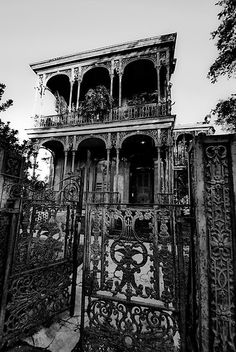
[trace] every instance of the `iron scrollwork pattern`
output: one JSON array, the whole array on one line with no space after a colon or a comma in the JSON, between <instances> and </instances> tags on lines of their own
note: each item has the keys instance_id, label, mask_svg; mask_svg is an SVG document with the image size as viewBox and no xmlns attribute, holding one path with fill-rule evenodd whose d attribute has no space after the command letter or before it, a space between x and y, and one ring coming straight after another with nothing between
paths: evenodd
<instances>
[{"instance_id":1,"label":"iron scrollwork pattern","mask_svg":"<svg viewBox=\"0 0 236 352\"><path fill-rule=\"evenodd\" d=\"M70 276L71 272L71 266L66 261L55 266L45 267L27 272L20 273L10 278L8 293L9 297L6 309L6 314L7 318L4 325L4 334L8 340L15 337L19 334L26 333L38 326L43 322L52 317L56 314L69 308L70 296L69 289L71 282Z\"/></svg>"},{"instance_id":2,"label":"iron scrollwork pattern","mask_svg":"<svg viewBox=\"0 0 236 352\"><path fill-rule=\"evenodd\" d=\"M10 224L10 215L8 211L6 210L1 210L0 213L0 300L1 302L2 291L4 279L5 266L6 264L7 254L8 236Z\"/></svg>"},{"instance_id":3,"label":"iron scrollwork pattern","mask_svg":"<svg viewBox=\"0 0 236 352\"><path fill-rule=\"evenodd\" d=\"M40 182L13 185L11 193L11 198L19 203L18 219L13 251L11 269L8 280L7 300L5 307L5 319L3 329L3 341L12 340L23 334L33 332L35 328L55 315L71 307L72 297L71 289L73 265L73 244L75 234L80 201L77 194L80 190L81 177L71 177L69 184L65 186L59 197L63 195L63 202L57 203L58 197L51 189L46 189L44 184Z\"/></svg>"},{"instance_id":4,"label":"iron scrollwork pattern","mask_svg":"<svg viewBox=\"0 0 236 352\"><path fill-rule=\"evenodd\" d=\"M236 331L235 316L234 274L232 234L233 223L232 225L230 198L231 187L229 157L227 145L215 145L205 146L205 181L207 228L209 239L209 254L210 293L210 334L212 351L236 351L235 342Z\"/></svg>"},{"instance_id":5,"label":"iron scrollwork pattern","mask_svg":"<svg viewBox=\"0 0 236 352\"><path fill-rule=\"evenodd\" d=\"M95 299L90 301L88 309L89 320L90 324L89 328L84 331L87 336L84 340L84 351L107 351L116 352L125 351L123 352L132 351L138 352L147 351L155 351L172 352L176 351L173 340L178 330L175 313L163 310L158 310L151 306L142 306L131 303L128 305L118 301L118 302L107 299Z\"/></svg>"},{"instance_id":6,"label":"iron scrollwork pattern","mask_svg":"<svg viewBox=\"0 0 236 352\"><path fill-rule=\"evenodd\" d=\"M174 255L175 250L172 226L172 212L171 207L165 206L141 209L131 208L126 205L110 205L102 206L90 204L87 210L88 222L90 226L87 236L86 250L88 254L85 265L88 269L85 273L85 283L83 295L87 296L85 307L81 310L86 322L81 340L84 345L84 351L93 351L97 350L106 351L155 351L159 349L163 351L173 351L177 348L179 337L176 311Z\"/></svg>"},{"instance_id":7,"label":"iron scrollwork pattern","mask_svg":"<svg viewBox=\"0 0 236 352\"><path fill-rule=\"evenodd\" d=\"M67 208L49 204L45 205L39 204L33 204L28 201L24 201L20 221L20 230L17 239L13 263L13 272L18 272L22 270L36 267L39 265L43 265L53 263L58 260L63 260L70 256L72 238L68 234L67 228L71 225L72 219L67 217Z\"/></svg>"}]
</instances>

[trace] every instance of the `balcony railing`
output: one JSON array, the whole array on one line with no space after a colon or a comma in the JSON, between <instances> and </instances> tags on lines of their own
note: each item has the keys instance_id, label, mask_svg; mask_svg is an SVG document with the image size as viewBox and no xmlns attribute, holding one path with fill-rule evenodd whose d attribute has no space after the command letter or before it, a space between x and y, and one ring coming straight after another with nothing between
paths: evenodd
<instances>
[{"instance_id":1,"label":"balcony railing","mask_svg":"<svg viewBox=\"0 0 236 352\"><path fill-rule=\"evenodd\" d=\"M92 117L84 116L80 110L66 113L46 116L35 116L35 127L47 127L45 128L55 127L78 126L94 124L115 122L129 120L144 119L149 118L153 118L170 115L171 113L170 102L162 102L160 103L153 103L131 106L124 106L117 108L113 108L110 113L102 116L97 115Z\"/></svg>"}]
</instances>

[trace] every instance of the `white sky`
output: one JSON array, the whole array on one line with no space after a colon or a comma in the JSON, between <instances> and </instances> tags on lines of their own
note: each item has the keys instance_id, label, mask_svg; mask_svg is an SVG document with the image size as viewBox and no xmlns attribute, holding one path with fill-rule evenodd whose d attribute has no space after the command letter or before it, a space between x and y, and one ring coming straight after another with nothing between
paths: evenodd
<instances>
[{"instance_id":1,"label":"white sky","mask_svg":"<svg viewBox=\"0 0 236 352\"><path fill-rule=\"evenodd\" d=\"M215 0L68 0L1 0L0 8L1 18L0 46L1 50L0 61L0 82L5 83L7 88L2 101L11 97L14 101L14 106L0 116L5 121L11 121L12 128L18 129L21 138L26 138L25 128L31 127L32 120L30 118L33 110L36 80L36 76L28 65L33 62L95 48L173 32L177 32L177 43L175 55L177 62L175 73L172 77L172 97L174 102L173 113L177 115L177 123L188 123L202 121L220 98L224 98L235 92L235 80L224 78L214 85L207 78L207 72L217 53L214 43L210 38L210 34L218 25L217 15L219 8L214 5Z\"/></svg>"}]
</instances>

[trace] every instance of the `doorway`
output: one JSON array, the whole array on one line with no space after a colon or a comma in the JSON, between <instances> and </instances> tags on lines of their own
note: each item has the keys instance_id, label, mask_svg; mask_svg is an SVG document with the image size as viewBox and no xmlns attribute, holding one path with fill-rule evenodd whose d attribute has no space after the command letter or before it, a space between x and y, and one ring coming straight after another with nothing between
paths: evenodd
<instances>
[{"instance_id":1,"label":"doorway","mask_svg":"<svg viewBox=\"0 0 236 352\"><path fill-rule=\"evenodd\" d=\"M139 166L134 166L132 169L131 173L130 182L130 203L144 204L148 204L153 203L153 168L151 167Z\"/></svg>"}]
</instances>

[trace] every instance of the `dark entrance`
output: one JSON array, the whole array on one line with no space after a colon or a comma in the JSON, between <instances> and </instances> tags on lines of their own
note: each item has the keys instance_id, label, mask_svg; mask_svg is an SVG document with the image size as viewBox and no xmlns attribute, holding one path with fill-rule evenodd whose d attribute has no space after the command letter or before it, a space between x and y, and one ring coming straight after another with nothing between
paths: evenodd
<instances>
[{"instance_id":1,"label":"dark entrance","mask_svg":"<svg viewBox=\"0 0 236 352\"><path fill-rule=\"evenodd\" d=\"M136 204L149 204L153 203L154 199L154 160L156 157L156 150L153 139L149 136L140 134L136 134L138 135L131 136L126 139L122 145L121 156L127 160L129 164L129 203Z\"/></svg>"},{"instance_id":2,"label":"dark entrance","mask_svg":"<svg viewBox=\"0 0 236 352\"><path fill-rule=\"evenodd\" d=\"M131 173L130 186L130 203L144 204L146 203L148 204L153 203L153 169L152 167L144 166L134 166Z\"/></svg>"}]
</instances>

